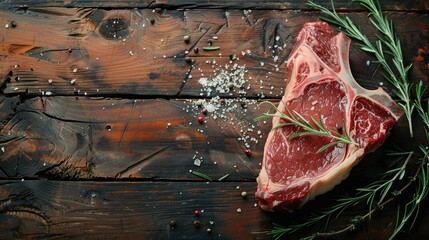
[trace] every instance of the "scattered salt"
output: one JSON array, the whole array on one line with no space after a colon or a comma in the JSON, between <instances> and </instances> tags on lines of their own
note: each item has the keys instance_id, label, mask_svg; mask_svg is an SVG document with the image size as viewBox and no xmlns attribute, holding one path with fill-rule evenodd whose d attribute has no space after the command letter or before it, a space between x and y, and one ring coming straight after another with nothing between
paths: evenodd
<instances>
[{"instance_id":1,"label":"scattered salt","mask_svg":"<svg viewBox=\"0 0 429 240\"><path fill-rule=\"evenodd\" d=\"M201 167L201 160L199 159L195 159L194 161L194 165L199 167L200 165Z\"/></svg>"}]
</instances>

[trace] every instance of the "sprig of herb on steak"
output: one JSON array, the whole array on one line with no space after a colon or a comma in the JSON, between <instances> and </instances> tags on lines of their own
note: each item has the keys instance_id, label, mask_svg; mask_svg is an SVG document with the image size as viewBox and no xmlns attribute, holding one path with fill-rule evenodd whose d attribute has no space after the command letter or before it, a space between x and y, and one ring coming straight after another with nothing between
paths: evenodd
<instances>
[{"instance_id":1,"label":"sprig of herb on steak","mask_svg":"<svg viewBox=\"0 0 429 240\"><path fill-rule=\"evenodd\" d=\"M376 58L376 62L382 66L385 72L384 78L394 86L394 93L401 101L398 105L402 108L408 121L409 129L411 137L413 136L413 130L411 117L414 110L414 106L411 99L411 91L412 85L409 81L408 77L408 73L412 66L412 64L405 67L403 60L401 45L400 41L394 31L392 21L386 18L383 14L377 1L371 0L351 0L359 3L369 11L368 17L370 21L382 35L377 35L378 39L375 44L371 43L367 37L352 21L348 16L341 16L336 12L332 0L332 11L312 1L308 1L308 6L312 7L321 11L323 15L319 18L322 20L340 27L338 29L351 38L359 41L358 45L361 50L373 54ZM394 69L388 64L385 53L391 54L393 64L398 74L396 74Z\"/></svg>"},{"instance_id":2,"label":"sprig of herb on steak","mask_svg":"<svg viewBox=\"0 0 429 240\"><path fill-rule=\"evenodd\" d=\"M269 234L278 239L283 235L292 233L309 226L324 221L329 221L334 216L338 217L342 212L349 208L365 202L369 208L368 213L354 217L346 227L335 231L319 232L301 239L313 239L319 237L330 237L353 230L360 223L364 220L370 218L372 213L381 209L388 204L392 202L406 190L415 185L414 193L406 200L406 204L398 206L396 226L389 239L393 239L407 224L411 223L409 227L411 229L418 215L422 201L429 194L429 147L420 146L423 156L419 160L419 167L411 177L403 179L403 178L413 152L402 152L396 154L406 156L406 160L400 163L398 167L389 170L378 180L363 188L357 189L356 195L339 198L334 205L302 223L285 227L275 224L274 228ZM310 1L309 5L321 11L332 19L322 17L322 19L341 27L341 30L351 37L361 41L361 49L375 54L378 61L388 73L384 77L396 87L395 94L403 101L401 105L409 122L410 132L412 136L411 114L416 110L425 126L426 142L429 143L429 102L423 107L423 97L426 89L421 81L415 88L417 99L413 101L410 96L411 85L408 81L408 72L412 65L404 67L399 39L393 32L392 22L383 16L379 5L372 0L353 0L369 10L370 22L383 34L373 46L368 40L352 22L348 17L340 17L335 11L334 6L332 11ZM392 61L395 66L399 76L395 75L387 63L382 48L383 43L393 57ZM401 188L395 190L393 186L403 183Z\"/></svg>"},{"instance_id":3,"label":"sprig of herb on steak","mask_svg":"<svg viewBox=\"0 0 429 240\"><path fill-rule=\"evenodd\" d=\"M319 114L319 119L317 120L311 116L311 120L307 120L300 114L294 110L290 110L286 104L283 105L287 113L284 113L275 106L271 101L265 101L261 104L268 104L271 108L265 113L254 119L257 121L269 118L278 117L285 120L285 123L279 124L273 127L273 129L281 128L287 126L296 126L300 128L300 131L294 133L289 136L289 139L293 139L298 137L309 136L309 135L332 138L330 139L334 140L318 149L317 153L323 152L330 147L341 143L348 144L359 145L351 139L347 133L346 127L341 127L342 131L336 131L328 130L325 125L323 118L323 115ZM276 111L273 114L271 111L272 109Z\"/></svg>"}]
</instances>

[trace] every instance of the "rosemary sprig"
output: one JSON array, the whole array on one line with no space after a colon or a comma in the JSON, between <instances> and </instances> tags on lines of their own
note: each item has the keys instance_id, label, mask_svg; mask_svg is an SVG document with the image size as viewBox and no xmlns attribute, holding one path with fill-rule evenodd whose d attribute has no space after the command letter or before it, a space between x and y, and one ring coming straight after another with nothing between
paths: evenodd
<instances>
[{"instance_id":1,"label":"rosemary sprig","mask_svg":"<svg viewBox=\"0 0 429 240\"><path fill-rule=\"evenodd\" d=\"M311 1L308 1L308 5L321 11L325 16L319 17L323 20L339 27L342 32L351 38L359 41L358 45L362 51L371 53L375 56L377 61L383 68L386 73L383 77L394 86L394 93L401 101L398 105L403 109L408 122L411 138L413 135L412 121L411 117L414 110L414 106L410 98L412 85L409 81L408 77L408 73L412 66L412 64L405 67L403 61L402 51L400 41L394 31L392 21L386 18L383 14L377 0L351 0L359 3L369 11L368 17L370 21L381 34L377 36L378 40L376 40L374 45L352 21L348 16L339 16L335 10L332 0L332 11L322 6ZM397 76L386 60L385 52L391 55L393 64L395 66L399 76ZM387 48L387 51L383 50L383 46Z\"/></svg>"},{"instance_id":2,"label":"rosemary sprig","mask_svg":"<svg viewBox=\"0 0 429 240\"><path fill-rule=\"evenodd\" d=\"M286 234L290 234L304 228L308 227L324 220L326 220L326 224L334 217L335 219L339 217L341 213L350 208L359 204L365 203L369 208L368 214L366 214L364 218L371 217L372 212L380 207L388 194L393 192L393 183L402 179L406 171L406 167L414 152L409 152L407 153L401 153L402 156L407 156L406 160L398 167L390 170L383 174L380 180L372 183L363 188L357 189L359 191L353 196L348 196L350 195L343 196L337 199L334 205L328 208L311 218L305 220L304 222L286 227L276 224L275 224L273 229L267 234L271 235L274 239L278 239ZM355 218L353 224L355 225L363 219Z\"/></svg>"},{"instance_id":3,"label":"rosemary sprig","mask_svg":"<svg viewBox=\"0 0 429 240\"><path fill-rule=\"evenodd\" d=\"M277 108L271 101L265 101L260 104L269 104L271 107L267 112L256 118L253 120L257 121L268 118L277 117L286 120L286 123L277 125L273 127L273 130L279 128L287 126L296 126L301 128L301 131L294 133L289 136L289 139L293 139L299 137L311 135L332 138L330 139L334 140L318 149L317 153L323 152L330 147L341 143L348 144L359 145L351 139L347 133L346 126L342 127L342 133L336 131L328 130L324 124L323 115L319 114L319 120L314 119L316 118L311 117L311 122L307 120L300 114L294 110L289 109L286 104L283 104L287 114L284 113ZM275 113L271 113L271 109L275 109Z\"/></svg>"},{"instance_id":4,"label":"rosemary sprig","mask_svg":"<svg viewBox=\"0 0 429 240\"><path fill-rule=\"evenodd\" d=\"M401 214L401 209L399 204L397 214L397 220L395 228L393 234L389 238L389 240L393 240L396 235L402 230L406 223L408 223L412 218L412 222L410 228L411 229L414 224L419 212L422 200L426 197L429 192L429 160L428 156L429 152L426 148L421 147L421 151L425 154L421 161L420 166L415 176L412 180L417 182L417 186L412 198L408 201L403 210L402 217Z\"/></svg>"}]
</instances>

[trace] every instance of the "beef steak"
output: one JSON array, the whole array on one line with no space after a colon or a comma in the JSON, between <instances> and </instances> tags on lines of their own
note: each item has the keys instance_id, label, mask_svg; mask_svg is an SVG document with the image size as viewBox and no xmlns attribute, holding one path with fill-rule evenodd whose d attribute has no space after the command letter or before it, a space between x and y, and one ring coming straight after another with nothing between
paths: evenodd
<instances>
[{"instance_id":1,"label":"beef steak","mask_svg":"<svg viewBox=\"0 0 429 240\"><path fill-rule=\"evenodd\" d=\"M334 140L329 137L310 135L293 138L289 138L291 134L304 130L294 125L290 125L272 130L269 134L265 145L262 169L257 179L258 186L256 196L262 209L270 211L281 209L292 210L300 207L310 199L331 189L337 184L347 177L351 169L367 152L375 149L383 143L389 130L403 114L402 110L398 106L383 89L367 90L358 85L352 76L349 64L349 51L350 39L341 33L334 36L331 26L324 22L315 22L304 25L290 54L287 65L288 71L288 78L284 96L278 107L279 111L288 114L285 103L289 109L297 112L310 122L311 118L318 119L322 118L327 130L338 132L347 131L348 136L357 144L350 144L338 143L319 153L320 148ZM273 126L287 122L279 117L274 117L272 122Z\"/></svg>"}]
</instances>

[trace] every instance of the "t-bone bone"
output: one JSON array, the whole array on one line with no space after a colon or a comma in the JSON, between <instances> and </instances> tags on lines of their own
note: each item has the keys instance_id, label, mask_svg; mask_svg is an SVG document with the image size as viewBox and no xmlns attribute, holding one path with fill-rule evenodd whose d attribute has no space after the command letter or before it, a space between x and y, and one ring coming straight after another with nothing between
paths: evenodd
<instances>
[{"instance_id":1,"label":"t-bone bone","mask_svg":"<svg viewBox=\"0 0 429 240\"><path fill-rule=\"evenodd\" d=\"M317 152L320 148L333 141L333 138L323 136L309 135L293 138L289 138L291 134L304 131L295 125L290 125L274 129L269 133L265 146L262 168L257 179L258 186L256 194L261 208L268 211L283 209L290 211L300 207L309 200L330 190L348 176L350 171L367 152L374 150L384 142L391 128L403 114L402 110L383 89L367 90L358 85L352 75L349 64L349 51L350 39L342 33L334 35L331 27L325 22L305 23L298 36L287 63L288 73L288 78L284 96L278 106L278 110L289 115L285 103L290 111L298 113L311 123L311 118L318 120L322 118L324 124L329 131L341 133L345 131L356 144L338 143L323 151ZM287 122L283 118L274 117L272 121L273 127Z\"/></svg>"}]
</instances>

